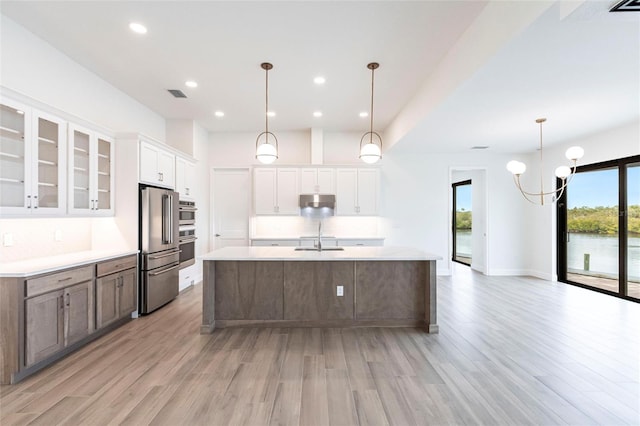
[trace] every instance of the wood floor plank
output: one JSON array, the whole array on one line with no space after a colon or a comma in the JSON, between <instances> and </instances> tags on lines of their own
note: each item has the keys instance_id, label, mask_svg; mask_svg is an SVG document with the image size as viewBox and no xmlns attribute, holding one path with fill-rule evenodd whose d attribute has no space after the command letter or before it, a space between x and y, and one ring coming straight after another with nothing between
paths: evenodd
<instances>
[{"instance_id":1,"label":"wood floor plank","mask_svg":"<svg viewBox=\"0 0 640 426\"><path fill-rule=\"evenodd\" d=\"M454 276L438 278L438 307L440 334L431 335L414 328L357 328L335 329L305 328L225 328L208 335L199 335L202 286L185 293L157 312L130 322L18 384L0 386L0 424L28 424L95 425L115 424L262 425L343 425L430 424L553 425L640 424L640 305L578 288L527 277L489 277L454 266Z\"/></svg>"}]
</instances>

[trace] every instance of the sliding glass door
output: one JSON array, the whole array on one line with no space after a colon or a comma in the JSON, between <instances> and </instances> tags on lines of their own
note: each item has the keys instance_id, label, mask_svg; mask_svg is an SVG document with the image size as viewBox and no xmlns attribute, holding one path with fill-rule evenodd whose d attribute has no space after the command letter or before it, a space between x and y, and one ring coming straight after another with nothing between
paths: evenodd
<instances>
[{"instance_id":1,"label":"sliding glass door","mask_svg":"<svg viewBox=\"0 0 640 426\"><path fill-rule=\"evenodd\" d=\"M558 276L561 281L589 288L627 298L640 299L640 156L580 167L568 186L563 196L558 203Z\"/></svg>"},{"instance_id":2,"label":"sliding glass door","mask_svg":"<svg viewBox=\"0 0 640 426\"><path fill-rule=\"evenodd\" d=\"M472 257L472 180L466 180L452 185L453 189L453 216L452 220L453 236L453 243L452 260L467 265L471 265Z\"/></svg>"}]
</instances>

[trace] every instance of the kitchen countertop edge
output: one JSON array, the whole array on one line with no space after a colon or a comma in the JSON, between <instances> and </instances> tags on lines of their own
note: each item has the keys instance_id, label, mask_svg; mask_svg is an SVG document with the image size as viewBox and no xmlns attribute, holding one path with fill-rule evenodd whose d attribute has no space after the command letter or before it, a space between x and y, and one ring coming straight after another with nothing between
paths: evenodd
<instances>
[{"instance_id":1,"label":"kitchen countertop edge","mask_svg":"<svg viewBox=\"0 0 640 426\"><path fill-rule=\"evenodd\" d=\"M79 267L85 265L104 261L124 256L138 254L139 250L108 251L104 250L90 250L47 257L42 257L13 262L4 263L0 267L0 278L22 278L54 272L64 269Z\"/></svg>"},{"instance_id":2,"label":"kitchen countertop edge","mask_svg":"<svg viewBox=\"0 0 640 426\"><path fill-rule=\"evenodd\" d=\"M297 251L292 247L227 247L196 257L200 260L207 261L352 261L356 260L365 261L421 261L442 260L441 256L430 254L414 248L381 246L383 247L345 247L343 251Z\"/></svg>"}]
</instances>

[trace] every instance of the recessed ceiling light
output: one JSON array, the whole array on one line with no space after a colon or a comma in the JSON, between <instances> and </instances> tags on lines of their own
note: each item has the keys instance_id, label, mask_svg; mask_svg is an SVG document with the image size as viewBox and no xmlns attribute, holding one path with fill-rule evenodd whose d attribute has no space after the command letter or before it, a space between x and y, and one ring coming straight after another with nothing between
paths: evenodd
<instances>
[{"instance_id":1,"label":"recessed ceiling light","mask_svg":"<svg viewBox=\"0 0 640 426\"><path fill-rule=\"evenodd\" d=\"M215 111L214 115L219 118L224 117L225 113L222 111Z\"/></svg>"},{"instance_id":2,"label":"recessed ceiling light","mask_svg":"<svg viewBox=\"0 0 640 426\"><path fill-rule=\"evenodd\" d=\"M320 85L324 84L326 80L325 78L321 76L316 76L318 77L315 77L313 81L314 81L315 84Z\"/></svg>"},{"instance_id":3,"label":"recessed ceiling light","mask_svg":"<svg viewBox=\"0 0 640 426\"><path fill-rule=\"evenodd\" d=\"M268 117L275 117L276 115L277 114L273 111L268 111L267 114Z\"/></svg>"},{"instance_id":4,"label":"recessed ceiling light","mask_svg":"<svg viewBox=\"0 0 640 426\"><path fill-rule=\"evenodd\" d=\"M314 113L313 111L313 116L316 117L322 117L323 113L320 111L315 111Z\"/></svg>"},{"instance_id":5,"label":"recessed ceiling light","mask_svg":"<svg viewBox=\"0 0 640 426\"><path fill-rule=\"evenodd\" d=\"M198 87L198 83L194 81L190 80L188 81L186 81L185 84L187 87L194 88Z\"/></svg>"},{"instance_id":6,"label":"recessed ceiling light","mask_svg":"<svg viewBox=\"0 0 640 426\"><path fill-rule=\"evenodd\" d=\"M20 110L16 110L16 113L20 115L24 115L25 114L24 111Z\"/></svg>"},{"instance_id":7,"label":"recessed ceiling light","mask_svg":"<svg viewBox=\"0 0 640 426\"><path fill-rule=\"evenodd\" d=\"M129 28L133 31L139 34L146 34L147 32L147 28L143 25L139 23L133 22L129 24Z\"/></svg>"},{"instance_id":8,"label":"recessed ceiling light","mask_svg":"<svg viewBox=\"0 0 640 426\"><path fill-rule=\"evenodd\" d=\"M360 111L359 116L363 118L368 116L369 115L368 112L361 112Z\"/></svg>"}]
</instances>

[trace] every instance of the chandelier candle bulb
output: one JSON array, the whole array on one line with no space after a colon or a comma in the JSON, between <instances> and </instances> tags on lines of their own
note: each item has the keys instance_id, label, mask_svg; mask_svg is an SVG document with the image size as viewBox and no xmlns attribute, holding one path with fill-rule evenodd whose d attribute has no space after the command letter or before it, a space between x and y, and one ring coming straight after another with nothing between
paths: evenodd
<instances>
[{"instance_id":1,"label":"chandelier candle bulb","mask_svg":"<svg viewBox=\"0 0 640 426\"><path fill-rule=\"evenodd\" d=\"M567 159L574 161L576 161L580 159L584 156L584 149L578 146L575 146L568 148L565 154Z\"/></svg>"},{"instance_id":2,"label":"chandelier candle bulb","mask_svg":"<svg viewBox=\"0 0 640 426\"><path fill-rule=\"evenodd\" d=\"M571 171L570 167L566 166L560 166L556 168L555 173L556 177L561 178L559 179L564 179L571 175Z\"/></svg>"},{"instance_id":3,"label":"chandelier candle bulb","mask_svg":"<svg viewBox=\"0 0 640 426\"><path fill-rule=\"evenodd\" d=\"M523 163L518 161L512 160L507 165L507 170L511 172L511 173L515 175L519 175L523 174L526 170L526 165Z\"/></svg>"}]
</instances>

